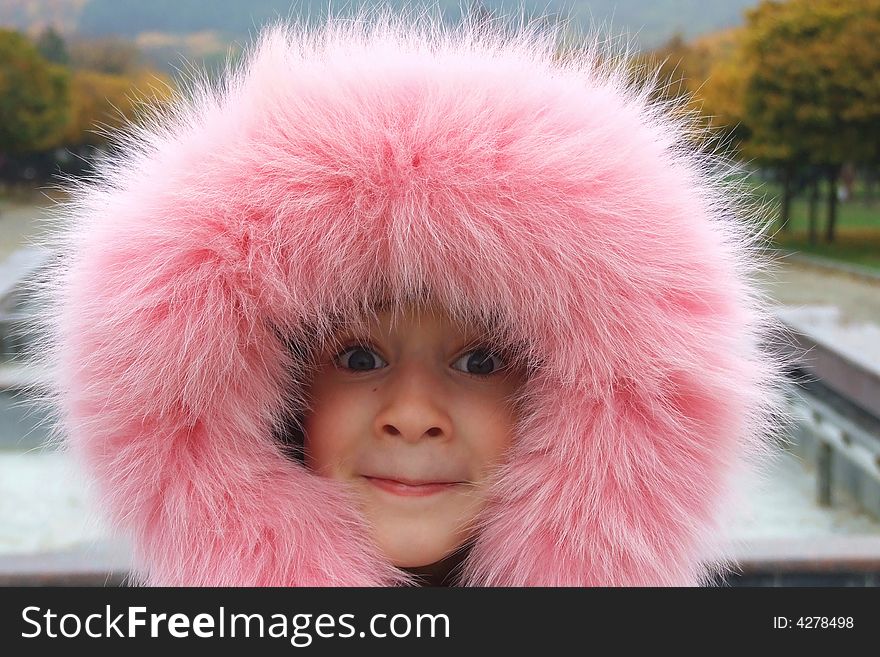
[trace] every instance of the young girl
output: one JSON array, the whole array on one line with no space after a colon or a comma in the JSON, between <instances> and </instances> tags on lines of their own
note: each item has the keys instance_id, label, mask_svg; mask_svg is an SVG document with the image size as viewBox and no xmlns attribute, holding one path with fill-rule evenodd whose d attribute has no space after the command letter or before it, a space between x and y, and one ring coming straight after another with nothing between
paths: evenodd
<instances>
[{"instance_id":1,"label":"young girl","mask_svg":"<svg viewBox=\"0 0 880 657\"><path fill-rule=\"evenodd\" d=\"M491 488L490 480L511 445L518 417L517 396L527 376L527 367L517 355L480 327L453 320L442 309L420 302L397 309L374 309L372 318L335 331L328 345L317 353L310 366L312 373L306 392L308 407L291 442L301 448L305 465L314 473L349 484L358 499L376 546L395 564L421 576L426 583L453 582L453 567L461 564Z\"/></svg>"},{"instance_id":2,"label":"young girl","mask_svg":"<svg viewBox=\"0 0 880 657\"><path fill-rule=\"evenodd\" d=\"M464 585L697 585L731 565L724 532L745 475L757 470L781 413L783 365L760 341L775 321L750 275L762 261L763 241L721 162L695 147L695 127L628 80L626 69L594 48L560 59L553 32L444 25L381 15L375 20L330 20L320 28L275 26L217 88L201 83L119 139L120 154L77 187L59 214L59 258L45 289L47 338L37 351L56 372L59 434L92 476L109 518L132 539L138 582L161 585L388 585L443 582Z\"/></svg>"}]
</instances>

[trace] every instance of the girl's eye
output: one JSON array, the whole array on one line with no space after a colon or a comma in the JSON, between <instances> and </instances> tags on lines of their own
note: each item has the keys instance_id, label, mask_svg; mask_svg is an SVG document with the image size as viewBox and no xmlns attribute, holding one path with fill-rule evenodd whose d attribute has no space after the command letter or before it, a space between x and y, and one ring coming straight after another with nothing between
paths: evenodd
<instances>
[{"instance_id":1,"label":"girl's eye","mask_svg":"<svg viewBox=\"0 0 880 657\"><path fill-rule=\"evenodd\" d=\"M455 362L453 367L469 374L476 375L489 375L497 372L504 367L503 361L496 355L486 349L481 348L466 353Z\"/></svg>"},{"instance_id":2,"label":"girl's eye","mask_svg":"<svg viewBox=\"0 0 880 657\"><path fill-rule=\"evenodd\" d=\"M368 371L386 366L387 364L376 352L366 346L358 345L349 348L337 355L336 360L343 368L358 371Z\"/></svg>"}]
</instances>

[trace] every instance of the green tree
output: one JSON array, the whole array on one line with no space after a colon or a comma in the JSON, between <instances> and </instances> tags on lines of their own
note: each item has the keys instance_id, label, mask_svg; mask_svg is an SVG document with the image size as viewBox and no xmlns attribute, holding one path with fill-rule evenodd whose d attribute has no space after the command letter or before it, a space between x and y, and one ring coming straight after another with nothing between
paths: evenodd
<instances>
[{"instance_id":1,"label":"green tree","mask_svg":"<svg viewBox=\"0 0 880 657\"><path fill-rule=\"evenodd\" d=\"M743 45L750 77L744 88L745 112L749 122L751 152L756 158L781 167L787 190L796 168L807 164L820 168L828 181L828 217L826 240L834 240L837 215L837 184L842 166L846 161L864 162L876 153L880 118L880 56L880 0L791 0L787 2L766 0L748 12ZM783 225L788 221L784 212Z\"/></svg>"},{"instance_id":2,"label":"green tree","mask_svg":"<svg viewBox=\"0 0 880 657\"><path fill-rule=\"evenodd\" d=\"M24 36L14 31L0 29L0 156L4 153L32 151L50 147L56 143L65 129L69 118L68 108L69 78L65 69L51 64L40 56L35 46Z\"/></svg>"},{"instance_id":3,"label":"green tree","mask_svg":"<svg viewBox=\"0 0 880 657\"><path fill-rule=\"evenodd\" d=\"M39 52L44 58L50 62L57 64L65 65L69 65L69 56L66 45L63 38L54 28L50 26L40 33L36 41L36 45Z\"/></svg>"}]
</instances>

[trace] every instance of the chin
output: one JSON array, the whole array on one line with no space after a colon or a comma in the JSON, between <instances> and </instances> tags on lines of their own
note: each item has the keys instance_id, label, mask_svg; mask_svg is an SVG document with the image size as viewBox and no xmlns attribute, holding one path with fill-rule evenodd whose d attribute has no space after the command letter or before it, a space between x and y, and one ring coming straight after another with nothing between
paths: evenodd
<instances>
[{"instance_id":1,"label":"chin","mask_svg":"<svg viewBox=\"0 0 880 657\"><path fill-rule=\"evenodd\" d=\"M430 566L442 560L452 552L454 548L447 551L415 552L408 550L393 551L385 550L385 554L396 567L401 568L418 568Z\"/></svg>"},{"instance_id":2,"label":"chin","mask_svg":"<svg viewBox=\"0 0 880 657\"><path fill-rule=\"evenodd\" d=\"M379 545L383 552L393 565L399 568L417 568L429 566L443 560L454 551L458 543L447 539L443 541L440 537L433 541L426 537L415 537L403 533L392 540L378 538Z\"/></svg>"}]
</instances>

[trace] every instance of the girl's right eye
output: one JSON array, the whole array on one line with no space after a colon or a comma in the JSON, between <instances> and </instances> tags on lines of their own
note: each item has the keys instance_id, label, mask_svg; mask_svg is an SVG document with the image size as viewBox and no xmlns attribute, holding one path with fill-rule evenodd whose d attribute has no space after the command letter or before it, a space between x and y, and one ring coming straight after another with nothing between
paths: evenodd
<instances>
[{"instance_id":1,"label":"girl's right eye","mask_svg":"<svg viewBox=\"0 0 880 657\"><path fill-rule=\"evenodd\" d=\"M337 364L342 368L355 371L368 371L386 366L387 364L377 353L368 347L361 345L356 345L346 349L335 357Z\"/></svg>"}]
</instances>

